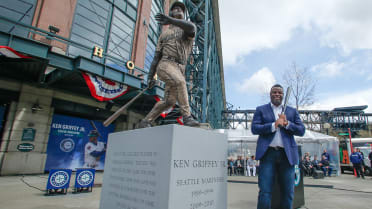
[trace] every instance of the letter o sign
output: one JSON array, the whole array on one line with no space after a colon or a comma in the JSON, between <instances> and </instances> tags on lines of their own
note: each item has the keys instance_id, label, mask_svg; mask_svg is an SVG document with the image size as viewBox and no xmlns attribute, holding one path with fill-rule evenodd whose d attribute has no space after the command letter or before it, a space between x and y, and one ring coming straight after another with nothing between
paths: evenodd
<instances>
[{"instance_id":1,"label":"letter o sign","mask_svg":"<svg viewBox=\"0 0 372 209\"><path fill-rule=\"evenodd\" d=\"M135 66L133 61L129 61L126 63L126 67L130 70L133 70Z\"/></svg>"}]
</instances>

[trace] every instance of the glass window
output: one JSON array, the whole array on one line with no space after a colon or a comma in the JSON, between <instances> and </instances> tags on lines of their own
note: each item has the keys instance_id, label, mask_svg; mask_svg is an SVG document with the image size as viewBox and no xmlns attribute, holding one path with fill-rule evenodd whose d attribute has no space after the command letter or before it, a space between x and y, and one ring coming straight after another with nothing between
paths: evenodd
<instances>
[{"instance_id":1,"label":"glass window","mask_svg":"<svg viewBox=\"0 0 372 209\"><path fill-rule=\"evenodd\" d=\"M75 11L75 15L71 32L71 39L88 47L87 49L81 49L75 46L69 46L69 54L73 56L77 56L79 55L91 58L92 51L88 49L97 46L103 48L105 53L112 57L107 57L106 62L112 66L120 66L131 58L131 53L132 43L136 21L137 13L137 0L78 0ZM105 60L98 58L101 63ZM117 61L116 65L114 64L115 60Z\"/></svg>"},{"instance_id":2,"label":"glass window","mask_svg":"<svg viewBox=\"0 0 372 209\"><path fill-rule=\"evenodd\" d=\"M115 2L115 6L116 6L123 11L126 11L127 3L125 0L118 0L120 1L116 0Z\"/></svg>"},{"instance_id":3,"label":"glass window","mask_svg":"<svg viewBox=\"0 0 372 209\"><path fill-rule=\"evenodd\" d=\"M130 60L132 42L134 31L135 26L135 22L125 14L120 9L114 8L114 13L111 24L111 32L109 35L108 49L107 54L114 56L121 60Z\"/></svg>"},{"instance_id":4,"label":"glass window","mask_svg":"<svg viewBox=\"0 0 372 209\"><path fill-rule=\"evenodd\" d=\"M0 1L0 13L1 15L13 20L30 25L32 24L32 18L33 18L36 5L36 0L18 0L6 1L2 0L4 1ZM27 37L28 35L28 31L26 28L4 21L0 21L0 31L1 31L23 37Z\"/></svg>"},{"instance_id":5,"label":"glass window","mask_svg":"<svg viewBox=\"0 0 372 209\"><path fill-rule=\"evenodd\" d=\"M128 6L127 9L127 13L131 18L135 20L137 16L137 12L136 9L131 6Z\"/></svg>"},{"instance_id":6,"label":"glass window","mask_svg":"<svg viewBox=\"0 0 372 209\"><path fill-rule=\"evenodd\" d=\"M93 49L94 45L103 48L104 48L105 38L107 27L106 27L108 20L110 12L110 3L106 1L88 0L79 0L76 5L74 21L72 27L70 38L73 40ZM78 48L74 46L70 46L68 51L69 55L76 56L84 56L90 58L92 51L88 51L85 49Z\"/></svg>"},{"instance_id":7,"label":"glass window","mask_svg":"<svg viewBox=\"0 0 372 209\"><path fill-rule=\"evenodd\" d=\"M133 6L137 8L138 0L129 0L127 1L133 5Z\"/></svg>"}]
</instances>

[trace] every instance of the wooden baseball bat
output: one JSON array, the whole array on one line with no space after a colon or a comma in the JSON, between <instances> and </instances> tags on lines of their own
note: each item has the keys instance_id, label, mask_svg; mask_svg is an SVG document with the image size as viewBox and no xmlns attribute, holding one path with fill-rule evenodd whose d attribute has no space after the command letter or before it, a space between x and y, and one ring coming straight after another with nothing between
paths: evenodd
<instances>
[{"instance_id":1,"label":"wooden baseball bat","mask_svg":"<svg viewBox=\"0 0 372 209\"><path fill-rule=\"evenodd\" d=\"M96 130L100 138L101 136L101 135L98 130L96 126L92 120L90 120L90 122L92 126L94 129L95 130Z\"/></svg>"},{"instance_id":2,"label":"wooden baseball bat","mask_svg":"<svg viewBox=\"0 0 372 209\"><path fill-rule=\"evenodd\" d=\"M109 125L120 116L121 113L126 109L136 100L146 91L148 90L148 86L147 88L143 89L140 93L133 98L127 103L119 109L113 114L103 122L103 124L106 128Z\"/></svg>"},{"instance_id":3,"label":"wooden baseball bat","mask_svg":"<svg viewBox=\"0 0 372 209\"><path fill-rule=\"evenodd\" d=\"M288 103L291 91L291 87L290 85L287 89L284 102L284 106L282 110L282 114L286 114L285 113Z\"/></svg>"},{"instance_id":4,"label":"wooden baseball bat","mask_svg":"<svg viewBox=\"0 0 372 209\"><path fill-rule=\"evenodd\" d=\"M285 96L284 102L284 106L282 110L281 114L285 114L285 113L288 103L291 91L291 87L289 86L287 89ZM279 127L282 127L280 124Z\"/></svg>"}]
</instances>

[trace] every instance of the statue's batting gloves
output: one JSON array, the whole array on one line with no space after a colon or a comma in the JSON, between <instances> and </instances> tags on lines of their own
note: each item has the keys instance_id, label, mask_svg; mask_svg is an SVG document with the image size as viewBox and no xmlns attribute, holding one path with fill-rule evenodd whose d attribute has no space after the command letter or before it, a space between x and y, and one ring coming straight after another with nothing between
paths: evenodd
<instances>
[{"instance_id":1,"label":"statue's batting gloves","mask_svg":"<svg viewBox=\"0 0 372 209\"><path fill-rule=\"evenodd\" d=\"M155 85L156 81L153 79L149 79L148 81L148 85L149 89L152 89Z\"/></svg>"}]
</instances>

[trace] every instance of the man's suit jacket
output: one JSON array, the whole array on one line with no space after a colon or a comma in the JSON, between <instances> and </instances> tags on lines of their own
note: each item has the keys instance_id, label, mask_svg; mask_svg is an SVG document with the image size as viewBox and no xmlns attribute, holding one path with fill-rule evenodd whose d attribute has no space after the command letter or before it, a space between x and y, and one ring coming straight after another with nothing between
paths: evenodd
<instances>
[{"instance_id":1,"label":"man's suit jacket","mask_svg":"<svg viewBox=\"0 0 372 209\"><path fill-rule=\"evenodd\" d=\"M261 159L264 155L273 139L276 132L272 132L272 123L276 121L273 110L270 103L268 104L257 107L252 121L252 125L251 129L253 134L258 134L259 136L257 143L256 152L256 160ZM281 135L284 147L288 160L291 165L297 164L299 160L298 152L298 148L296 143L294 139L294 135L303 136L305 132L305 128L302 122L296 109L288 106L285 112L286 117L289 122L288 128L284 127L280 128Z\"/></svg>"}]
</instances>

